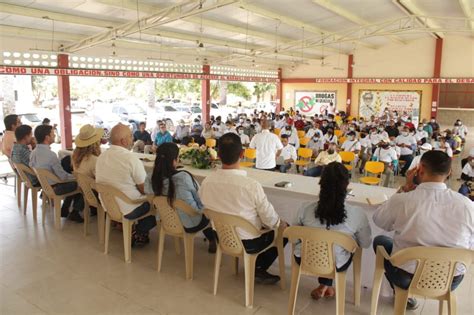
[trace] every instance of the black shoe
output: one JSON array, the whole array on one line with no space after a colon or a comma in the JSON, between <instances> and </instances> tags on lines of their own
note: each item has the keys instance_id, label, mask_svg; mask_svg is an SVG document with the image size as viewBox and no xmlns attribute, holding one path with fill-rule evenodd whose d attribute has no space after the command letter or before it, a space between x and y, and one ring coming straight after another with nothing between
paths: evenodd
<instances>
[{"instance_id":1,"label":"black shoe","mask_svg":"<svg viewBox=\"0 0 474 315\"><path fill-rule=\"evenodd\" d=\"M68 219L69 220L79 223L83 223L84 221L84 220L81 216L78 211L74 210L69 214Z\"/></svg>"},{"instance_id":2,"label":"black shoe","mask_svg":"<svg viewBox=\"0 0 474 315\"><path fill-rule=\"evenodd\" d=\"M213 241L209 241L208 249L208 253L211 253L212 254L216 253L217 249L217 243L214 239Z\"/></svg>"},{"instance_id":3,"label":"black shoe","mask_svg":"<svg viewBox=\"0 0 474 315\"><path fill-rule=\"evenodd\" d=\"M418 307L419 306L417 300L414 298L408 298L406 308L408 310L416 310Z\"/></svg>"},{"instance_id":4,"label":"black shoe","mask_svg":"<svg viewBox=\"0 0 474 315\"><path fill-rule=\"evenodd\" d=\"M269 273L265 270L261 270L257 269L255 272L255 282L259 284L271 285L275 284L280 281L280 277Z\"/></svg>"},{"instance_id":5,"label":"black shoe","mask_svg":"<svg viewBox=\"0 0 474 315\"><path fill-rule=\"evenodd\" d=\"M141 235L136 234L132 235L131 247L134 248L139 248L144 246L150 242L149 236L147 235Z\"/></svg>"},{"instance_id":6,"label":"black shoe","mask_svg":"<svg viewBox=\"0 0 474 315\"><path fill-rule=\"evenodd\" d=\"M69 216L69 209L64 207L62 208L61 209L61 217L65 218Z\"/></svg>"}]
</instances>

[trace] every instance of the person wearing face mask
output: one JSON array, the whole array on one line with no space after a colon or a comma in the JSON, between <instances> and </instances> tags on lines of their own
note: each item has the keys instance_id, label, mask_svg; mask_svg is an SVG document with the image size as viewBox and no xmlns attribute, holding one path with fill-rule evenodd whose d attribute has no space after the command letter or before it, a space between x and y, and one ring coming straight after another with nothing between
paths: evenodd
<instances>
[{"instance_id":1,"label":"person wearing face mask","mask_svg":"<svg viewBox=\"0 0 474 315\"><path fill-rule=\"evenodd\" d=\"M361 149L361 145L359 141L356 139L356 135L354 131L350 131L347 135L347 139L346 140L341 146L342 151L351 152L355 153L356 157L357 157Z\"/></svg>"},{"instance_id":2,"label":"person wearing face mask","mask_svg":"<svg viewBox=\"0 0 474 315\"><path fill-rule=\"evenodd\" d=\"M173 135L173 141L176 143L181 143L181 142L185 137L189 137L190 133L190 127L185 125L185 122L182 118L179 122L178 126L176 127L175 132Z\"/></svg>"},{"instance_id":3,"label":"person wearing face mask","mask_svg":"<svg viewBox=\"0 0 474 315\"><path fill-rule=\"evenodd\" d=\"M230 133L238 134L231 121L227 121L225 125L225 128L223 134Z\"/></svg>"},{"instance_id":4,"label":"person wearing face mask","mask_svg":"<svg viewBox=\"0 0 474 315\"><path fill-rule=\"evenodd\" d=\"M420 123L415 133L415 140L416 140L418 145L421 145L427 142L429 137L427 132L423 129L423 125L424 124Z\"/></svg>"},{"instance_id":5,"label":"person wearing face mask","mask_svg":"<svg viewBox=\"0 0 474 315\"><path fill-rule=\"evenodd\" d=\"M360 136L360 140L359 140L361 148L360 150L359 157L361 162L359 166L359 173L362 174L365 166L365 164L370 158L372 154L372 144L369 138L365 132L361 132Z\"/></svg>"},{"instance_id":6,"label":"person wearing face mask","mask_svg":"<svg viewBox=\"0 0 474 315\"><path fill-rule=\"evenodd\" d=\"M325 134L326 134L329 127L329 125L327 119L323 119L322 122L320 130L321 129L324 135Z\"/></svg>"},{"instance_id":7,"label":"person wearing face mask","mask_svg":"<svg viewBox=\"0 0 474 315\"><path fill-rule=\"evenodd\" d=\"M204 126L204 128L201 134L201 137L205 139L208 139L215 138L214 131L211 126L211 124L210 122L206 122Z\"/></svg>"},{"instance_id":8,"label":"person wearing face mask","mask_svg":"<svg viewBox=\"0 0 474 315\"><path fill-rule=\"evenodd\" d=\"M448 143L446 138L444 137L439 137L438 141L436 142L435 143L435 150L438 150L444 152L450 157L452 158L453 156L453 151L450 144Z\"/></svg>"},{"instance_id":9,"label":"person wearing face mask","mask_svg":"<svg viewBox=\"0 0 474 315\"><path fill-rule=\"evenodd\" d=\"M313 157L316 157L319 153L320 152L324 150L325 140L324 136L323 136L319 133L314 133L314 134L311 138L306 147L312 149L313 153Z\"/></svg>"},{"instance_id":10,"label":"person wearing face mask","mask_svg":"<svg viewBox=\"0 0 474 315\"><path fill-rule=\"evenodd\" d=\"M455 124L456 133L455 131L454 134L460 136L463 142L465 142L465 138L467 137L468 131L467 127L466 126L462 124L461 120L458 119Z\"/></svg>"},{"instance_id":11,"label":"person wearing face mask","mask_svg":"<svg viewBox=\"0 0 474 315\"><path fill-rule=\"evenodd\" d=\"M296 120L294 124L295 128L298 130L303 130L305 125L305 123L301 116L302 115L298 115L296 118Z\"/></svg>"},{"instance_id":12,"label":"person wearing face mask","mask_svg":"<svg viewBox=\"0 0 474 315\"><path fill-rule=\"evenodd\" d=\"M384 139L389 139L389 135L385 130L385 128L383 124L380 124L377 129L377 131L383 140Z\"/></svg>"},{"instance_id":13,"label":"person wearing face mask","mask_svg":"<svg viewBox=\"0 0 474 315\"><path fill-rule=\"evenodd\" d=\"M465 164L473 160L474 160L474 148L471 148L469 151L469 155L465 158L461 160L461 168L464 168Z\"/></svg>"},{"instance_id":14,"label":"person wearing face mask","mask_svg":"<svg viewBox=\"0 0 474 315\"><path fill-rule=\"evenodd\" d=\"M333 143L337 145L338 143L338 139L336 135L334 133L334 129L330 128L328 128L327 132L324 136L326 144L327 143Z\"/></svg>"},{"instance_id":15,"label":"person wearing face mask","mask_svg":"<svg viewBox=\"0 0 474 315\"><path fill-rule=\"evenodd\" d=\"M218 139L224 134L225 129L225 125L222 123L221 118L219 115L216 119L216 121L212 126L212 127L214 131L214 136L217 140Z\"/></svg>"},{"instance_id":16,"label":"person wearing face mask","mask_svg":"<svg viewBox=\"0 0 474 315\"><path fill-rule=\"evenodd\" d=\"M113 187L119 190L132 200L142 199L146 198L144 189L145 181L147 175L142 161L128 149L133 144L131 131L126 125L118 124L111 130L111 140L112 144L109 149L99 155L96 165L96 182L99 184L105 184ZM149 243L149 231L156 226L156 219L154 215L144 216L151 211L151 206L149 202L144 202L140 205L127 203L123 200L117 199L121 212L126 219L132 220L142 217L134 226L132 232L132 247L142 246ZM108 204L102 203L105 209Z\"/></svg>"},{"instance_id":17,"label":"person wearing face mask","mask_svg":"<svg viewBox=\"0 0 474 315\"><path fill-rule=\"evenodd\" d=\"M393 176L394 166L397 162L398 159L397 154L394 148L390 146L388 142L384 140L382 140L379 146L375 151L372 158L373 160L378 161L384 163L384 172L385 178L383 184L384 187L388 187L392 176Z\"/></svg>"},{"instance_id":18,"label":"person wearing face mask","mask_svg":"<svg viewBox=\"0 0 474 315\"><path fill-rule=\"evenodd\" d=\"M239 126L238 128L237 126L237 132L240 137L242 144L243 147L248 147L250 143L250 139L249 136L244 133L244 129L243 126Z\"/></svg>"},{"instance_id":19,"label":"person wearing face mask","mask_svg":"<svg viewBox=\"0 0 474 315\"><path fill-rule=\"evenodd\" d=\"M436 117L432 117L429 123L429 124L432 128L433 132L433 136L431 137L436 138L440 133L440 126L437 122L435 118Z\"/></svg>"},{"instance_id":20,"label":"person wearing face mask","mask_svg":"<svg viewBox=\"0 0 474 315\"><path fill-rule=\"evenodd\" d=\"M323 170L325 166L333 162L337 162L342 163L342 160L340 156L337 151L337 147L335 143L330 143L327 150L319 153L314 162L315 166L307 170L305 170L303 174L304 176L317 177L321 176Z\"/></svg>"},{"instance_id":21,"label":"person wearing face mask","mask_svg":"<svg viewBox=\"0 0 474 315\"><path fill-rule=\"evenodd\" d=\"M474 182L474 149L471 149L470 152L469 157L465 159L464 163L462 167L461 180L465 181L464 182L461 186L459 190L459 193L474 200L474 196L471 196L472 186L471 187L473 180Z\"/></svg>"},{"instance_id":22,"label":"person wearing face mask","mask_svg":"<svg viewBox=\"0 0 474 315\"><path fill-rule=\"evenodd\" d=\"M425 119L423 119L422 122L423 129L428 135L427 141L430 142L431 139L433 135L433 129L431 125L427 123L427 120Z\"/></svg>"},{"instance_id":23,"label":"person wearing face mask","mask_svg":"<svg viewBox=\"0 0 474 315\"><path fill-rule=\"evenodd\" d=\"M420 148L420 154L416 156L415 157L412 162L409 168L409 170L411 170L417 167L419 167L418 166L423 155L424 154L427 152L432 150L434 148L428 143L424 143Z\"/></svg>"},{"instance_id":24,"label":"person wearing face mask","mask_svg":"<svg viewBox=\"0 0 474 315\"><path fill-rule=\"evenodd\" d=\"M401 134L395 139L396 143L401 149L401 155L399 159L401 161L405 161L405 165L403 167L400 172L401 176L405 176L405 174L409 167L413 159L414 151L417 143L415 137L409 133L409 127L405 126Z\"/></svg>"},{"instance_id":25,"label":"person wearing face mask","mask_svg":"<svg viewBox=\"0 0 474 315\"><path fill-rule=\"evenodd\" d=\"M382 140L384 140L381 136L377 131L376 127L372 127L368 136L368 138L374 151Z\"/></svg>"},{"instance_id":26,"label":"person wearing face mask","mask_svg":"<svg viewBox=\"0 0 474 315\"><path fill-rule=\"evenodd\" d=\"M291 125L287 124L283 130L281 130L280 135L280 136L285 135L289 136L288 137L289 144L292 145L298 149L299 147L299 142L298 133L296 129Z\"/></svg>"},{"instance_id":27,"label":"person wearing face mask","mask_svg":"<svg viewBox=\"0 0 474 315\"><path fill-rule=\"evenodd\" d=\"M277 152L277 166L279 166L279 169L281 173L285 173L291 168L293 164L297 159L297 152L295 147L289 144L287 135L282 135L281 140L283 147L281 150Z\"/></svg>"},{"instance_id":28,"label":"person wearing face mask","mask_svg":"<svg viewBox=\"0 0 474 315\"><path fill-rule=\"evenodd\" d=\"M312 139L315 134L318 134L321 139L324 135L321 129L320 130L320 125L318 122L314 122L313 125L313 127L308 130L305 135L306 138Z\"/></svg>"},{"instance_id":29,"label":"person wearing face mask","mask_svg":"<svg viewBox=\"0 0 474 315\"><path fill-rule=\"evenodd\" d=\"M166 125L163 123L161 123L159 127L160 127L160 131L156 134L156 137L154 143L154 149L155 151L157 146L158 148L161 144L169 142L173 142L173 138L167 129Z\"/></svg>"},{"instance_id":30,"label":"person wearing face mask","mask_svg":"<svg viewBox=\"0 0 474 315\"><path fill-rule=\"evenodd\" d=\"M387 131L388 137L395 137L399 136L399 131L397 126L396 125L394 120L390 120L389 127L388 125L385 129L386 133Z\"/></svg>"}]
</instances>

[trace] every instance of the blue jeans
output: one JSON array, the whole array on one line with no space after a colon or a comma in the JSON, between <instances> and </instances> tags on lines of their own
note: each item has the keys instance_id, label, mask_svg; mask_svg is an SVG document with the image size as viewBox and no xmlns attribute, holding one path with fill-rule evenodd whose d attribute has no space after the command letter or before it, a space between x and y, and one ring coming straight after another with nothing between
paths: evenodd
<instances>
[{"instance_id":1,"label":"blue jeans","mask_svg":"<svg viewBox=\"0 0 474 315\"><path fill-rule=\"evenodd\" d=\"M316 166L314 167L309 169L305 171L304 172L303 174L304 176L317 177L321 176L323 168L323 166Z\"/></svg>"},{"instance_id":2,"label":"blue jeans","mask_svg":"<svg viewBox=\"0 0 474 315\"><path fill-rule=\"evenodd\" d=\"M384 260L385 275L393 290L394 285L405 290L409 288L411 281L413 277L413 274L401 269L394 266L387 260ZM389 255L392 253L393 247L393 239L387 236L380 235L374 238L373 246L375 253L377 246L383 246ZM459 275L454 277L452 282L451 289L452 290L456 289L459 285L463 279L463 275Z\"/></svg>"},{"instance_id":3,"label":"blue jeans","mask_svg":"<svg viewBox=\"0 0 474 315\"><path fill-rule=\"evenodd\" d=\"M82 194L79 193L65 198L63 202L62 209L67 209L69 212L69 208L72 202L74 211L82 212L84 207L84 202ZM78 185L77 182L67 182L63 183L59 183L52 186L54 191L58 195L63 195L71 192L77 189Z\"/></svg>"},{"instance_id":4,"label":"blue jeans","mask_svg":"<svg viewBox=\"0 0 474 315\"><path fill-rule=\"evenodd\" d=\"M143 218L139 220L138 221L135 225L135 231L139 234L147 234L150 230L156 226L156 218L153 214ZM126 219L133 220L144 215L150 211L150 203L146 202L136 208L131 212L124 216Z\"/></svg>"},{"instance_id":5,"label":"blue jeans","mask_svg":"<svg viewBox=\"0 0 474 315\"><path fill-rule=\"evenodd\" d=\"M405 164L401 170L401 172L400 170L401 175L405 175L405 174L409 168L413 160L413 155L401 155L399 159L400 160L405 161Z\"/></svg>"},{"instance_id":6,"label":"blue jeans","mask_svg":"<svg viewBox=\"0 0 474 315\"><path fill-rule=\"evenodd\" d=\"M467 184L465 183L463 183L460 188L458 192L467 197L469 197L470 191L470 190Z\"/></svg>"},{"instance_id":7,"label":"blue jeans","mask_svg":"<svg viewBox=\"0 0 474 315\"><path fill-rule=\"evenodd\" d=\"M279 168L279 169L281 173L285 173L290 169L292 165L290 164L282 164L284 165L280 165Z\"/></svg>"}]
</instances>

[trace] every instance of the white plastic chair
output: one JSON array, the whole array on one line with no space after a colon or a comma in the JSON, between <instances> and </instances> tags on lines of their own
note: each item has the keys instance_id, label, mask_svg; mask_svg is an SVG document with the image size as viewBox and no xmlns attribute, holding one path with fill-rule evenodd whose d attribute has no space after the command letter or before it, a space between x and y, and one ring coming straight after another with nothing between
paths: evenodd
<instances>
[{"instance_id":1,"label":"white plastic chair","mask_svg":"<svg viewBox=\"0 0 474 315\"><path fill-rule=\"evenodd\" d=\"M301 261L299 265L293 256L292 261L292 275L288 310L288 314L293 315L295 310L297 295L297 291L301 274L314 275L335 280L336 302L336 314L340 315L344 314L345 304L346 271L337 272L336 267L334 251L334 246L337 245L343 248L347 251L353 253L352 264L353 264L354 288L354 305L360 306L361 272L361 268L362 250L353 239L349 235L339 232L316 228L301 226L291 226L286 229L283 235L288 238L291 243L293 252L297 241L301 241Z\"/></svg>"},{"instance_id":2,"label":"white plastic chair","mask_svg":"<svg viewBox=\"0 0 474 315\"><path fill-rule=\"evenodd\" d=\"M425 247L421 246L408 248L401 250L390 256L383 246L378 246L376 250L376 265L373 283L371 307L371 315L377 315L378 300L383 276L385 271L384 266L384 259L388 260L394 266L399 268L406 263L412 261L416 262L417 266L408 290L403 289L395 286L395 297L394 314L401 315L405 314L407 300L409 296L418 296L426 298L434 299L439 301L439 314L443 315L443 303L447 300L449 315L456 315L456 297L451 290L451 286L456 269L456 263L464 264L467 270L474 260L474 251L466 249L435 247Z\"/></svg>"},{"instance_id":3,"label":"white plastic chair","mask_svg":"<svg viewBox=\"0 0 474 315\"><path fill-rule=\"evenodd\" d=\"M238 216L222 213L207 209L203 212L211 221L213 227L217 234L218 240L218 245L215 260L214 283L214 294L216 296L220 269L222 253L235 257L235 272L237 275L238 269L238 258L243 256L245 275L245 290L246 296L245 303L246 307L253 308L255 268L256 260L259 254L276 245L278 252L278 259L280 271L280 285L283 290L285 287L285 271L284 254L282 233L281 229L275 230L275 237L273 242L266 248L255 254L247 254L241 240L236 230L237 228L248 232L255 235L262 234L270 230L258 230L248 221Z\"/></svg>"},{"instance_id":4,"label":"white plastic chair","mask_svg":"<svg viewBox=\"0 0 474 315\"><path fill-rule=\"evenodd\" d=\"M194 238L198 233L186 233L180 220L176 209L180 209L190 216L195 216L200 215L190 205L179 199L174 201L174 208L170 206L166 198L168 197L160 196L154 198L153 203L159 214L160 220L160 226L159 241L157 263L157 268L160 273L161 270L163 253L164 249L165 236L168 235L183 239L185 256L186 276L187 280L193 279L194 244ZM178 241L176 248L177 253L179 254L179 243Z\"/></svg>"}]
</instances>

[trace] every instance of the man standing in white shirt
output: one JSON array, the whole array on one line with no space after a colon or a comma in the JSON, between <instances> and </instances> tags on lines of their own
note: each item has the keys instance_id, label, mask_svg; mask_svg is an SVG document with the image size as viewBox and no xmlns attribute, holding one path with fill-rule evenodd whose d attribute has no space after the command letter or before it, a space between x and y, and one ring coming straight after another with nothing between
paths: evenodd
<instances>
[{"instance_id":1,"label":"man standing in white shirt","mask_svg":"<svg viewBox=\"0 0 474 315\"><path fill-rule=\"evenodd\" d=\"M202 183L199 193L202 201L206 208L220 212L239 216L248 221L259 230L265 227L273 230L265 233L254 235L246 231L239 230L238 232L246 252L250 254L257 253L269 246L276 236L274 230L279 228L284 229L288 224L281 220L268 200L260 183L253 179L247 177L246 171L239 169L239 161L242 154L242 145L238 136L232 133L221 136L218 153L223 165L221 169L206 177ZM279 281L281 277L270 274L267 270L278 256L277 247L271 247L259 255L256 262L255 282L265 284L274 284ZM268 130L266 121L263 122L264 132Z\"/></svg>"},{"instance_id":2,"label":"man standing in white shirt","mask_svg":"<svg viewBox=\"0 0 474 315\"><path fill-rule=\"evenodd\" d=\"M279 138L274 133L270 133L269 129L268 120L262 120L262 132L255 135L252 139L250 143L250 148L256 149L256 168L263 170L269 170L273 171L276 166L276 157L281 152L279 152L283 147L283 146Z\"/></svg>"},{"instance_id":3,"label":"man standing in white shirt","mask_svg":"<svg viewBox=\"0 0 474 315\"><path fill-rule=\"evenodd\" d=\"M133 138L130 130L126 125L120 124L113 127L110 135L110 139L112 144L108 150L104 152L98 157L96 165L96 182L100 184L107 184L119 190L133 200L144 198L144 186L146 174L143 164L130 150L133 145ZM156 226L156 218L152 214L139 220L134 226L132 233L132 247L142 246L149 243L149 230ZM146 202L138 206L126 203L121 200L117 200L124 217L131 220L141 217L150 212L150 203ZM108 206L104 204L105 209Z\"/></svg>"},{"instance_id":4,"label":"man standing in white shirt","mask_svg":"<svg viewBox=\"0 0 474 315\"><path fill-rule=\"evenodd\" d=\"M405 185L399 189L399 194L394 195L377 209L373 217L374 223L379 227L387 231L394 231L394 238L383 236L377 236L374 240L374 250L379 246L383 246L389 254L395 253L401 249L418 246L474 249L474 203L460 194L448 188L445 182L451 171L451 159L446 153L439 151L429 151L423 155L418 167L408 172ZM385 275L391 284L406 290L410 284L415 270L416 262L410 262L398 269L385 260ZM451 286L451 290L455 289L463 279L466 268L462 265L458 265ZM415 299L409 299L407 309L414 309L418 306ZM419 185L415 184L415 176Z\"/></svg>"},{"instance_id":5,"label":"man standing in white shirt","mask_svg":"<svg viewBox=\"0 0 474 315\"><path fill-rule=\"evenodd\" d=\"M279 165L281 174L282 173L286 173L290 168L291 170L292 165L297 159L297 152L295 147L289 144L287 135L282 135L281 140L283 147L280 153L277 157L277 159L281 159L280 165Z\"/></svg>"},{"instance_id":6,"label":"man standing in white shirt","mask_svg":"<svg viewBox=\"0 0 474 315\"><path fill-rule=\"evenodd\" d=\"M400 175L404 176L410 165L413 159L414 150L416 147L416 140L414 136L409 134L409 128L405 126L402 131L400 135L395 139L396 143L401 149L401 154L399 160L401 161L405 161L405 164L401 170Z\"/></svg>"}]
</instances>

